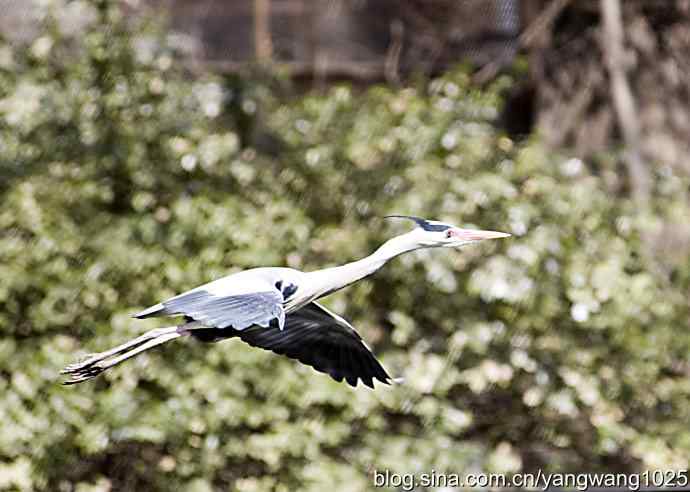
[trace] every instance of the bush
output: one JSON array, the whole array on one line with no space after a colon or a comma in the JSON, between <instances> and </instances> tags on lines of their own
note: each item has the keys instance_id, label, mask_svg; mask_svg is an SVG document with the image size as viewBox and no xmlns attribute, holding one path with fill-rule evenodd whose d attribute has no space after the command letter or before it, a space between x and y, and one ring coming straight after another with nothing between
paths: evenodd
<instances>
[{"instance_id":1,"label":"bush","mask_svg":"<svg viewBox=\"0 0 690 492\"><path fill-rule=\"evenodd\" d=\"M516 143L495 127L507 78L480 92L461 70L415 88L373 88L360 94L344 86L282 104L263 83L206 75L192 80L178 67L176 51L155 24L125 22L113 3L80 1L86 19L76 31L61 27L60 16L45 15L43 31L26 46L8 42L0 47L0 162L2 206L0 213L0 415L5 424L0 439L0 488L35 490L268 490L320 490L335 483L342 491L367 489L374 468L398 472L449 471L626 471L683 466L690 451L687 308L683 269L670 271L650 254L642 234L659 221L608 190L604 174L593 174L585 163L547 152L536 137ZM423 251L398 258L374 277L328 299L326 304L352 321L392 374L407 379L402 386L352 389L295 362L231 341L210 346L186 340L143 355L78 388L59 386L58 370L81 353L108 348L156 325L157 321L132 321L127 315L169 296L234 271L258 265L287 265L309 271L368 255L380 242L410 226L380 219L388 213L406 213L510 232L515 238L460 251ZM660 212L685 209L675 186L663 185L655 202ZM66 7L53 1L53 14Z\"/></svg>"}]
</instances>

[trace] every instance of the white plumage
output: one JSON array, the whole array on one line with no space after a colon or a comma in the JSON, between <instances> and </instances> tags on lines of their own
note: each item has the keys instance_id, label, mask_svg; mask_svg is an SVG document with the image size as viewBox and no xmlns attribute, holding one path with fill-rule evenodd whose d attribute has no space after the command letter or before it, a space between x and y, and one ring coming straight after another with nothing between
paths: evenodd
<instances>
[{"instance_id":1,"label":"white plumage","mask_svg":"<svg viewBox=\"0 0 690 492\"><path fill-rule=\"evenodd\" d=\"M73 384L87 380L137 354L178 337L189 335L203 341L215 341L236 337L251 345L294 358L340 381L345 380L354 387L359 379L372 388L374 378L387 384L392 380L351 325L345 320L314 301L370 275L391 259L403 253L421 248L442 247L460 247L480 240L506 237L510 234L488 231L466 230L441 222L406 216L390 216L413 220L419 226L408 233L392 238L368 257L340 266L306 273L294 269L281 267L263 267L246 270L207 283L152 306L134 315L138 318L165 316L185 316L183 324L154 330L105 352L90 355L84 360L66 367L62 372L71 376L64 384Z\"/></svg>"}]
</instances>

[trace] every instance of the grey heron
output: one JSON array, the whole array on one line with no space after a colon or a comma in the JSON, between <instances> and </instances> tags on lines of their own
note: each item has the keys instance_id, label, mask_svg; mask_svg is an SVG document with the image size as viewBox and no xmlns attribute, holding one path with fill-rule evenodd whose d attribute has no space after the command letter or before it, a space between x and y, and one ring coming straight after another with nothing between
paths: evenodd
<instances>
[{"instance_id":1,"label":"grey heron","mask_svg":"<svg viewBox=\"0 0 690 492\"><path fill-rule=\"evenodd\" d=\"M465 229L438 221L411 216L392 215L385 217L411 219L417 226L412 230L388 240L371 255L345 265L307 272L285 267L262 267L241 271L200 286L145 309L132 316L140 319L163 316L184 316L184 321L174 326L150 330L142 335L107 351L89 355L85 360L67 366L61 372L71 377L63 384L75 384L91 379L106 370L140 353L174 339L189 335L201 341L216 341L237 337L251 346L262 348L297 360L329 375L338 382L345 381L355 387L359 379L372 389L374 379L389 385L392 379L353 327L343 318L327 309L316 301L374 273L390 260L404 253L424 248L457 248L483 240L511 236L502 232Z\"/></svg>"}]
</instances>

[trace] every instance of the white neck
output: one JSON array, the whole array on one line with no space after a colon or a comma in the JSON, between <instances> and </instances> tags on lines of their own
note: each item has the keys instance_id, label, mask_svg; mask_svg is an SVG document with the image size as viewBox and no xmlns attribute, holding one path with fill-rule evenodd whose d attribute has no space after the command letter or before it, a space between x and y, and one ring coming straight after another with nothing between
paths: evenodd
<instances>
[{"instance_id":1,"label":"white neck","mask_svg":"<svg viewBox=\"0 0 690 492\"><path fill-rule=\"evenodd\" d=\"M413 237L410 232L393 238L384 243L372 254L362 259L340 266L307 273L309 289L313 292L313 299L317 299L341 289L355 282L372 274L382 267L389 260L403 253L415 250L422 247Z\"/></svg>"}]
</instances>

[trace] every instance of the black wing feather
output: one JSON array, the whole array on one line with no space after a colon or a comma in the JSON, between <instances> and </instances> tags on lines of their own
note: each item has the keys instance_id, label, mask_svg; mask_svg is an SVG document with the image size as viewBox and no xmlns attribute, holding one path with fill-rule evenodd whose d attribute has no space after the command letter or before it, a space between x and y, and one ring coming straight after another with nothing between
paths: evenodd
<instances>
[{"instance_id":1,"label":"black wing feather","mask_svg":"<svg viewBox=\"0 0 690 492\"><path fill-rule=\"evenodd\" d=\"M288 356L329 375L338 382L344 379L352 386L356 386L359 378L369 387L373 387L373 378L389 385L391 378L364 343L358 333L346 322L315 303L311 303L295 312L287 315L283 331L273 327L264 328L253 326L242 331L232 333L250 345L272 351L279 354Z\"/></svg>"}]
</instances>

